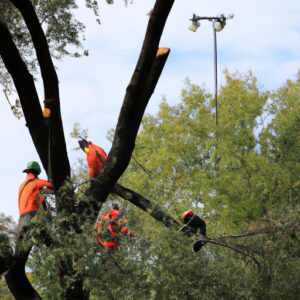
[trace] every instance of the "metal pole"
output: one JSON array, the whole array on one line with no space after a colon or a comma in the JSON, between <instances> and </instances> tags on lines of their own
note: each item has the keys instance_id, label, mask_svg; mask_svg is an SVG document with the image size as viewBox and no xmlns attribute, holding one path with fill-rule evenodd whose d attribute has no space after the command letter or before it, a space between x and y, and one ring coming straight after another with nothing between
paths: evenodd
<instances>
[{"instance_id":1,"label":"metal pole","mask_svg":"<svg viewBox=\"0 0 300 300\"><path fill-rule=\"evenodd\" d=\"M218 128L218 84L217 75L218 77L217 68L217 34L215 26L215 22L212 22L213 27L214 43L214 72L215 90L215 105L216 121L216 125Z\"/></svg>"}]
</instances>

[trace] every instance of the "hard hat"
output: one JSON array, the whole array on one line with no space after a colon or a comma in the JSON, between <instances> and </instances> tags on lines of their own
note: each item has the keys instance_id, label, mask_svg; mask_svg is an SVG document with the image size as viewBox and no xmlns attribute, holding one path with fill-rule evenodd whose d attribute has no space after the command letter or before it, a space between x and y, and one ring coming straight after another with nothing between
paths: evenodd
<instances>
[{"instance_id":1,"label":"hard hat","mask_svg":"<svg viewBox=\"0 0 300 300\"><path fill-rule=\"evenodd\" d=\"M184 220L188 215L193 216L194 214L192 210L187 210L189 211L185 211L181 216L182 219Z\"/></svg>"},{"instance_id":2,"label":"hard hat","mask_svg":"<svg viewBox=\"0 0 300 300\"><path fill-rule=\"evenodd\" d=\"M23 172L27 173L31 171L32 172L36 174L37 175L39 175L41 173L41 169L39 163L35 161L30 161L29 163L28 161L27 167Z\"/></svg>"},{"instance_id":3,"label":"hard hat","mask_svg":"<svg viewBox=\"0 0 300 300\"><path fill-rule=\"evenodd\" d=\"M119 204L117 203L113 203L112 206L114 209L119 210L120 208Z\"/></svg>"},{"instance_id":4,"label":"hard hat","mask_svg":"<svg viewBox=\"0 0 300 300\"><path fill-rule=\"evenodd\" d=\"M204 245L205 244L201 241L196 241L193 246L194 253L195 252L201 251L200 250Z\"/></svg>"},{"instance_id":5,"label":"hard hat","mask_svg":"<svg viewBox=\"0 0 300 300\"><path fill-rule=\"evenodd\" d=\"M82 139L78 141L80 148L85 152L86 152L85 149L86 148L88 148L89 144L89 143L86 139L82 138Z\"/></svg>"}]
</instances>

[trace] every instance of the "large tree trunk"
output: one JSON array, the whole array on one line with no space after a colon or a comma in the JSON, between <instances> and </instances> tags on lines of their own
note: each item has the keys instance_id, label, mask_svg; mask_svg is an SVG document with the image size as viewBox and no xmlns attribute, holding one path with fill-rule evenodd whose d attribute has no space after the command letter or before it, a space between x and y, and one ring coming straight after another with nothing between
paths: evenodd
<instances>
[{"instance_id":1,"label":"large tree trunk","mask_svg":"<svg viewBox=\"0 0 300 300\"><path fill-rule=\"evenodd\" d=\"M104 202L112 189L128 166L135 144L136 137L148 102L155 88L169 53L169 49L158 50L160 40L166 20L175 0L157 0L151 14L141 52L137 64L130 82L127 88L125 96L119 117L112 146L102 172L92 184L88 193L92 201Z\"/></svg>"},{"instance_id":2,"label":"large tree trunk","mask_svg":"<svg viewBox=\"0 0 300 300\"><path fill-rule=\"evenodd\" d=\"M13 296L18 300L42 299L32 286L27 277L25 273L25 266L29 253L29 251L27 254L21 257L17 257L13 265L5 276L6 281L9 288Z\"/></svg>"},{"instance_id":3,"label":"large tree trunk","mask_svg":"<svg viewBox=\"0 0 300 300\"><path fill-rule=\"evenodd\" d=\"M29 72L5 24L0 21L0 54L3 60L5 66L12 78L20 99L24 116L26 121L26 125L28 128L35 147L42 162L45 169L47 169L47 133L41 108L34 83L33 77Z\"/></svg>"}]
</instances>

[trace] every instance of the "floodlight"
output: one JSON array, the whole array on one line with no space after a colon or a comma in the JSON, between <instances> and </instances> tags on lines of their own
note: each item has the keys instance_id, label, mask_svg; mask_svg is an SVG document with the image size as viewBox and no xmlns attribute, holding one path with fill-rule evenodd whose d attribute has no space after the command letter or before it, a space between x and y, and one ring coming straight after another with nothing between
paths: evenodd
<instances>
[{"instance_id":1,"label":"floodlight","mask_svg":"<svg viewBox=\"0 0 300 300\"><path fill-rule=\"evenodd\" d=\"M218 32L222 31L226 24L225 19L224 21L220 21L218 20L214 22L214 27L217 32Z\"/></svg>"},{"instance_id":2,"label":"floodlight","mask_svg":"<svg viewBox=\"0 0 300 300\"><path fill-rule=\"evenodd\" d=\"M196 32L198 28L199 28L201 24L197 21L192 21L192 24L187 28L190 30L194 32Z\"/></svg>"},{"instance_id":3,"label":"floodlight","mask_svg":"<svg viewBox=\"0 0 300 300\"><path fill-rule=\"evenodd\" d=\"M214 48L214 63L215 95L215 101L216 123L217 128L218 126L218 91L217 70L217 36L216 32L218 32L222 30L225 26L228 19L232 19L234 16L234 14L230 14L227 16L223 15L225 14L220 14L216 16L199 16L193 13L193 17L189 20L193 23L189 26L189 30L196 32L199 26L200 26L200 22L198 21L207 20L211 22L213 26Z\"/></svg>"}]
</instances>

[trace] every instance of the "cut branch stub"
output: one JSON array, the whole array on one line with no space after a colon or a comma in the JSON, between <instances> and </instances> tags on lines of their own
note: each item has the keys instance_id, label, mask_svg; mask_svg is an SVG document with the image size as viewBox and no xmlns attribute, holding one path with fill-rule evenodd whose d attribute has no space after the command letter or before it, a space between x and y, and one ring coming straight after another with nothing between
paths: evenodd
<instances>
[{"instance_id":1,"label":"cut branch stub","mask_svg":"<svg viewBox=\"0 0 300 300\"><path fill-rule=\"evenodd\" d=\"M169 48L161 47L163 48L159 48L157 51L156 57L168 54L170 51L170 49Z\"/></svg>"}]
</instances>

